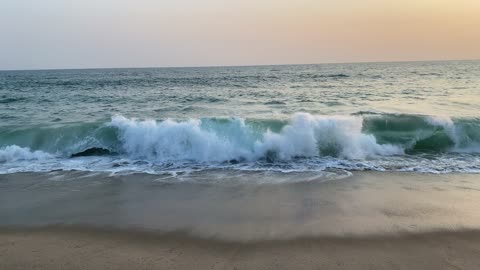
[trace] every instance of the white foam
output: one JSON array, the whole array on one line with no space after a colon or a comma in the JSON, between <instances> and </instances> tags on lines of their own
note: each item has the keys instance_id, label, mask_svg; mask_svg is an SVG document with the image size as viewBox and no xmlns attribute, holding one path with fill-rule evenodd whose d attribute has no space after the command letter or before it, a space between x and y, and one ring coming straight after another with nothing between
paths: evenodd
<instances>
[{"instance_id":1,"label":"white foam","mask_svg":"<svg viewBox=\"0 0 480 270\"><path fill-rule=\"evenodd\" d=\"M397 146L386 144L382 145L377 143L373 135L362 133L362 128L363 118L352 116L316 116L305 113L296 113L289 125L285 126L279 134L270 132L266 133L263 140L256 142L255 148L257 153L263 154L268 151L275 150L282 159L288 159L299 156L304 157L322 156L321 149L329 148L333 147L338 148L340 157L352 159L362 159L370 157L390 155L398 155L404 153L403 149Z\"/></svg>"},{"instance_id":2,"label":"white foam","mask_svg":"<svg viewBox=\"0 0 480 270\"><path fill-rule=\"evenodd\" d=\"M114 116L110 124L120 129L120 135L123 147L130 157L135 158L145 158L151 160L161 160L159 161L174 160L217 161L223 161L239 157L249 155L240 146L236 145L235 141L233 137L226 137L222 138L213 132L200 129L200 120L191 120L184 122L176 122L172 120L166 120L161 122L157 122L152 120L138 121L120 116Z\"/></svg>"},{"instance_id":3,"label":"white foam","mask_svg":"<svg viewBox=\"0 0 480 270\"><path fill-rule=\"evenodd\" d=\"M373 135L362 132L363 116L319 116L306 113L296 113L284 127L274 132L267 129L268 125L251 124L239 118L229 119L202 119L183 121L166 120L162 121L129 119L122 116L115 116L107 125L117 129L119 141L115 142L115 152L120 155L71 158L62 152L53 154L13 145L0 148L0 173L32 171L73 170L119 173L143 172L148 173L180 172L210 169L218 169L282 171L319 171L326 169L396 171L408 170L434 173L465 172L480 172L479 157L468 153L478 153L479 145L469 142L468 147L458 148L460 153L454 153L436 157L434 160L417 155L404 155L404 150L401 145L379 144ZM448 118L439 118L431 117L426 120L430 125L441 126L445 130L451 130L448 136L457 136L462 130ZM238 164L223 163L233 159L243 161ZM278 162L269 162L272 157Z\"/></svg>"},{"instance_id":4,"label":"white foam","mask_svg":"<svg viewBox=\"0 0 480 270\"><path fill-rule=\"evenodd\" d=\"M31 151L30 148L26 147L20 147L16 145L9 145L0 149L0 162L11 162L25 160L41 160L50 158L54 157L50 154L42 151Z\"/></svg>"},{"instance_id":5,"label":"white foam","mask_svg":"<svg viewBox=\"0 0 480 270\"><path fill-rule=\"evenodd\" d=\"M456 147L460 144L461 138L457 129L453 121L450 117L444 116L427 116L425 119L426 122L433 126L437 126L442 127L445 131L445 132L454 143Z\"/></svg>"},{"instance_id":6,"label":"white foam","mask_svg":"<svg viewBox=\"0 0 480 270\"><path fill-rule=\"evenodd\" d=\"M291 121L278 133L268 131L263 134L260 139L250 135L254 132L241 120L237 120L235 125L228 134L222 134L226 131L213 128L208 129L202 128L201 120L192 120L181 122L170 120L159 122L151 120L140 121L119 116L113 117L111 124L119 129L123 148L130 157L164 161L169 160L191 160L204 162L237 159L256 160L265 156L273 151L280 160L287 160L297 157L315 157L324 155L320 149L333 148L337 149L340 157L352 159L360 159L378 156L403 154L403 149L399 146L378 144L374 136L362 133L362 118L350 116L315 116L305 113L299 113L294 115Z\"/></svg>"},{"instance_id":7,"label":"white foam","mask_svg":"<svg viewBox=\"0 0 480 270\"><path fill-rule=\"evenodd\" d=\"M453 141L454 145L449 151L459 153L480 153L480 142L473 140L466 134L464 129L455 124L453 120L448 117L430 116L425 118L428 123L434 126L438 126L442 127L449 138Z\"/></svg>"}]
</instances>

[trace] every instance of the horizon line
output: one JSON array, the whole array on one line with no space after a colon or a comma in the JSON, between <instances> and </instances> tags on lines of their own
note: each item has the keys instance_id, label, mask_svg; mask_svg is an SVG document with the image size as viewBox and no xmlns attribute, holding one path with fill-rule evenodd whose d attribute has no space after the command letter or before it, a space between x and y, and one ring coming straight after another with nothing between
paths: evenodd
<instances>
[{"instance_id":1,"label":"horizon line","mask_svg":"<svg viewBox=\"0 0 480 270\"><path fill-rule=\"evenodd\" d=\"M431 62L435 62L476 61L480 61L480 58L475 58L473 59L466 59L428 60L399 60L391 61L387 60L383 61L365 61L343 62L332 62L310 63L302 63L280 64L256 64L234 65L210 65L188 66L141 66L119 67L96 67L74 68L50 68L28 69L0 69L0 72L19 71L45 71L68 70L86 70L119 69L172 69L176 68L180 69L193 68L217 68L252 67L284 66L318 65L346 64L370 64L393 63L410 63Z\"/></svg>"}]
</instances>

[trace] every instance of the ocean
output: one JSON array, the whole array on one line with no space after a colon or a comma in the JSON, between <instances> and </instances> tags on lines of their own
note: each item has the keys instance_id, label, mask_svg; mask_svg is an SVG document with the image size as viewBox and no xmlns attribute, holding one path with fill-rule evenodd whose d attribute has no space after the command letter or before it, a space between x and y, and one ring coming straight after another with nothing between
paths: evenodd
<instances>
[{"instance_id":1,"label":"ocean","mask_svg":"<svg viewBox=\"0 0 480 270\"><path fill-rule=\"evenodd\" d=\"M104 69L21 71L0 71L0 173L66 171L104 172L114 174L143 173L174 176L208 170L293 172L324 172L343 175L356 171L410 171L439 174L448 173L480 173L480 61L451 61L447 62L416 62L227 67Z\"/></svg>"},{"instance_id":2,"label":"ocean","mask_svg":"<svg viewBox=\"0 0 480 270\"><path fill-rule=\"evenodd\" d=\"M199 237L235 241L253 241L328 236L341 237L457 230L474 230L480 228L480 113L480 61L475 61L341 64L234 67L13 71L0 71L0 228L71 226L120 229L129 231L182 232Z\"/></svg>"}]
</instances>

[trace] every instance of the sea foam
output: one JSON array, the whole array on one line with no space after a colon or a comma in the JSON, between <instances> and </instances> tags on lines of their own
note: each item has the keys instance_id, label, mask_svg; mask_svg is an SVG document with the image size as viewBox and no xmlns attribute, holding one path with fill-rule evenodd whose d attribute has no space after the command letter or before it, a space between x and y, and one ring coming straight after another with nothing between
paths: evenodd
<instances>
[{"instance_id":1,"label":"sea foam","mask_svg":"<svg viewBox=\"0 0 480 270\"><path fill-rule=\"evenodd\" d=\"M22 147L15 145L12 145L0 148L0 162L11 162L25 160L41 160L50 158L54 157L50 154L42 151L32 151L27 147Z\"/></svg>"},{"instance_id":2,"label":"sea foam","mask_svg":"<svg viewBox=\"0 0 480 270\"><path fill-rule=\"evenodd\" d=\"M344 158L355 159L361 159L378 156L395 155L403 154L403 148L388 144L378 144L373 134L362 134L362 119L354 116L316 116L305 113L298 113L293 116L291 121L277 133L268 130L259 136L239 118L231 122L230 130L227 135L224 130L219 130L220 127L212 127L204 128L200 120L192 120L181 122L170 120L159 122L152 120L141 121L120 116L113 117L111 124L119 129L123 149L130 157L151 159L163 161L170 160L192 160L205 162L212 161L245 160L251 161L267 157L273 159L288 160L298 157L314 157L326 155L333 155Z\"/></svg>"}]
</instances>

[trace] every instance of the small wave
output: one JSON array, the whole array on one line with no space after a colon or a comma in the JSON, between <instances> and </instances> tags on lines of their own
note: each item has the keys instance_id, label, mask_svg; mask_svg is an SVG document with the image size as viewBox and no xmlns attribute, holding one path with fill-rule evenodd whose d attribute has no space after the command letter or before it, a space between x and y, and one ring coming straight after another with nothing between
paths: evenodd
<instances>
[{"instance_id":1,"label":"small wave","mask_svg":"<svg viewBox=\"0 0 480 270\"><path fill-rule=\"evenodd\" d=\"M359 111L352 113L351 114L351 115L356 116L360 116L377 115L387 115L386 113L374 111L364 110L366 111Z\"/></svg>"},{"instance_id":2,"label":"small wave","mask_svg":"<svg viewBox=\"0 0 480 270\"><path fill-rule=\"evenodd\" d=\"M331 107L336 106L340 106L345 105L344 103L337 101L326 101L328 102L323 102L324 105Z\"/></svg>"},{"instance_id":3,"label":"small wave","mask_svg":"<svg viewBox=\"0 0 480 270\"><path fill-rule=\"evenodd\" d=\"M442 76L442 74L434 72L425 73L414 71L411 73L414 74L421 76Z\"/></svg>"},{"instance_id":4,"label":"small wave","mask_svg":"<svg viewBox=\"0 0 480 270\"><path fill-rule=\"evenodd\" d=\"M273 100L271 101L266 102L263 104L268 105L286 105L286 103L282 101Z\"/></svg>"},{"instance_id":5,"label":"small wave","mask_svg":"<svg viewBox=\"0 0 480 270\"><path fill-rule=\"evenodd\" d=\"M17 98L4 98L0 99L0 104L6 104L22 101L26 100L26 98L19 97Z\"/></svg>"},{"instance_id":6,"label":"small wave","mask_svg":"<svg viewBox=\"0 0 480 270\"><path fill-rule=\"evenodd\" d=\"M329 78L338 79L351 77L349 75L341 73L335 74L325 74L311 73L309 74L301 74L300 77L305 78L316 79Z\"/></svg>"}]
</instances>

